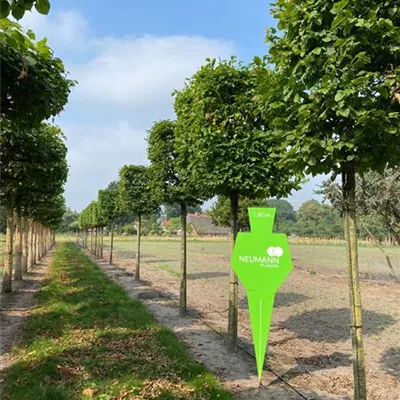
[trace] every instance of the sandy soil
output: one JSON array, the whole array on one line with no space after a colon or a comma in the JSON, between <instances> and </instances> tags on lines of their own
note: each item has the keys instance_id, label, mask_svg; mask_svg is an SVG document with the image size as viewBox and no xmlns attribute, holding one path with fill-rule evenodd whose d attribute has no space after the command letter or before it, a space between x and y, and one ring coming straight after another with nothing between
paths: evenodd
<instances>
[{"instance_id":1,"label":"sandy soil","mask_svg":"<svg viewBox=\"0 0 400 400\"><path fill-rule=\"evenodd\" d=\"M0 295L0 377L11 364L13 360L10 353L13 343L35 303L34 295L45 281L47 269L50 263L52 252L49 252L44 258L41 263L33 267L23 281L19 282L13 282L13 292L7 295L3 294Z\"/></svg>"},{"instance_id":2,"label":"sandy soil","mask_svg":"<svg viewBox=\"0 0 400 400\"><path fill-rule=\"evenodd\" d=\"M216 374L226 387L232 391L237 399L244 400L256 399L265 400L289 400L308 399L335 400L344 398L337 396L327 396L319 391L302 390L301 395L284 383L269 371L264 372L262 386L259 386L258 379L256 375L254 359L241 350L233 354L228 351L223 339L200 319L192 316L181 318L179 316L176 298L171 291L169 294L170 298L166 298L163 293L157 290L155 286L151 286L150 281L143 280L139 283L135 282L132 274L127 267L118 262L111 266L104 262L97 262L100 266L113 281L122 286L130 297L138 299L143 302L159 322L173 330L182 341L186 344L189 351L196 360L203 363ZM146 272L146 277L150 276Z\"/></svg>"},{"instance_id":3,"label":"sandy soil","mask_svg":"<svg viewBox=\"0 0 400 400\"><path fill-rule=\"evenodd\" d=\"M277 295L267 354L268 365L309 399L350 399L353 391L351 357L351 344L349 338L349 317L347 284L345 276L313 274L302 268L294 270ZM369 400L400 400L400 307L399 303L400 285L395 283L364 282L362 286L364 305L365 345L367 366L368 396ZM226 332L227 317L228 269L213 267L221 264L218 255L204 254L202 262L203 268L196 267L189 275L188 292L188 304L192 312L221 332ZM144 254L141 275L144 281L160 292L177 299L179 291L179 283L176 275L169 270L162 270L152 254ZM251 399L262 399L260 393L251 392L256 386L254 374L255 362L247 357L248 370L221 376L229 388L234 389L238 376L246 377L246 388L238 398ZM241 287L240 292L239 335L241 345L253 352L245 291ZM123 287L133 285L134 260L116 255L112 275ZM212 361L225 350L221 343L208 354L201 348L200 357L213 371L218 373L218 368L214 368ZM270 391L282 385L280 380L266 374L265 383ZM242 355L236 361L223 360L221 367L227 369L247 358ZM191 335L185 335L184 340L192 347ZM171 327L175 330L175 324L180 321L173 319ZM162 323L166 321L153 310ZM211 342L222 342L216 336ZM286 394L276 398L287 399ZM240 388L244 383L240 380Z\"/></svg>"}]
</instances>

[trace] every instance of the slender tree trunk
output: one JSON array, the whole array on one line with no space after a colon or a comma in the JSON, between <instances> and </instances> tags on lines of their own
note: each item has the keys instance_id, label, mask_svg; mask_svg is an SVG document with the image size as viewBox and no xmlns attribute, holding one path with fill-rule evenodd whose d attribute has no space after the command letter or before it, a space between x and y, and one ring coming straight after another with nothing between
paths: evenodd
<instances>
[{"instance_id":1,"label":"slender tree trunk","mask_svg":"<svg viewBox=\"0 0 400 400\"><path fill-rule=\"evenodd\" d=\"M6 241L6 245L5 252L6 254L4 266L2 286L2 293L12 293L12 276L13 254L13 246L14 214L12 206L10 205L7 210L7 222Z\"/></svg>"},{"instance_id":2,"label":"slender tree trunk","mask_svg":"<svg viewBox=\"0 0 400 400\"><path fill-rule=\"evenodd\" d=\"M350 306L351 312L351 334L353 354L354 392L354 400L366 400L367 396L366 387L366 379L362 324L362 307L359 277L358 258L357 232L356 223L356 197L355 193L356 187L355 172L355 166L352 164L346 164L343 169L342 182L344 217L344 230L346 242L347 259L349 278Z\"/></svg>"},{"instance_id":3,"label":"slender tree trunk","mask_svg":"<svg viewBox=\"0 0 400 400\"><path fill-rule=\"evenodd\" d=\"M100 257L102 260L103 256L103 249L104 233L104 227L101 227L101 232L100 230L101 235L100 240Z\"/></svg>"},{"instance_id":4,"label":"slender tree trunk","mask_svg":"<svg viewBox=\"0 0 400 400\"><path fill-rule=\"evenodd\" d=\"M139 213L138 217L137 232L137 244L136 263L135 276L135 280L140 280L140 256L141 228L141 216Z\"/></svg>"},{"instance_id":5,"label":"slender tree trunk","mask_svg":"<svg viewBox=\"0 0 400 400\"><path fill-rule=\"evenodd\" d=\"M40 239L41 233L41 227L39 222L37 222L37 233L36 237L37 241L36 244L36 248L37 262L38 264L41 260L41 250L40 246L41 238Z\"/></svg>"},{"instance_id":6,"label":"slender tree trunk","mask_svg":"<svg viewBox=\"0 0 400 400\"><path fill-rule=\"evenodd\" d=\"M90 238L91 242L90 247L90 251L93 255L93 228L91 228L91 240Z\"/></svg>"},{"instance_id":7,"label":"slender tree trunk","mask_svg":"<svg viewBox=\"0 0 400 400\"><path fill-rule=\"evenodd\" d=\"M28 233L28 237L27 242L28 246L27 261L27 269L30 269L32 266L32 255L33 257L32 248L32 238L33 232L32 221L31 219L27 219Z\"/></svg>"},{"instance_id":8,"label":"slender tree trunk","mask_svg":"<svg viewBox=\"0 0 400 400\"><path fill-rule=\"evenodd\" d=\"M36 240L37 242L37 226L36 221L33 220L32 223L32 241L31 245L32 251L32 265L35 265L37 261Z\"/></svg>"},{"instance_id":9,"label":"slender tree trunk","mask_svg":"<svg viewBox=\"0 0 400 400\"><path fill-rule=\"evenodd\" d=\"M113 259L113 250L114 234L114 226L112 223L111 228L111 238L110 249L109 260L109 264L112 265Z\"/></svg>"},{"instance_id":10,"label":"slender tree trunk","mask_svg":"<svg viewBox=\"0 0 400 400\"><path fill-rule=\"evenodd\" d=\"M23 250L22 267L22 271L23 275L26 275L28 271L28 261L29 245L28 241L29 235L29 221L25 216L23 219Z\"/></svg>"},{"instance_id":11,"label":"slender tree trunk","mask_svg":"<svg viewBox=\"0 0 400 400\"><path fill-rule=\"evenodd\" d=\"M180 316L185 316L187 313L187 220L186 222L187 208L186 203L181 203L181 263L180 286Z\"/></svg>"},{"instance_id":12,"label":"slender tree trunk","mask_svg":"<svg viewBox=\"0 0 400 400\"><path fill-rule=\"evenodd\" d=\"M236 274L232 268L230 270L229 304L228 323L228 346L231 351L236 351L237 347L238 327L238 279ZM232 246L232 252L234 247L238 231L238 218L239 196L237 193L232 193L230 197L231 213L231 224Z\"/></svg>"},{"instance_id":13,"label":"slender tree trunk","mask_svg":"<svg viewBox=\"0 0 400 400\"><path fill-rule=\"evenodd\" d=\"M17 213L16 223L15 238L14 248L16 256L15 259L15 265L14 280L17 281L21 281L22 279L22 240L23 236L22 229L21 223L22 225L22 218L20 214L21 213Z\"/></svg>"}]
</instances>

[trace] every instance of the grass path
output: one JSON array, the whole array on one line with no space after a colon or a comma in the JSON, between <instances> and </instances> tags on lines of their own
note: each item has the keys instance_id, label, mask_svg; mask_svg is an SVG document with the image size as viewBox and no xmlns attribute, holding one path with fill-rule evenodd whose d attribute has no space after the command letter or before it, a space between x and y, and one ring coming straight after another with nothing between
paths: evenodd
<instances>
[{"instance_id":1,"label":"grass path","mask_svg":"<svg viewBox=\"0 0 400 400\"><path fill-rule=\"evenodd\" d=\"M222 388L215 377L200 364L193 360L172 332L156 323L150 314L140 302L129 299L123 290L115 284L80 250L70 243L63 243L56 249L50 270L48 283L37 293L37 305L28 319L18 343L12 351L16 361L9 369L2 384L3 388L2 399L34 400L93 399L231 399L230 394Z\"/></svg>"}]
</instances>

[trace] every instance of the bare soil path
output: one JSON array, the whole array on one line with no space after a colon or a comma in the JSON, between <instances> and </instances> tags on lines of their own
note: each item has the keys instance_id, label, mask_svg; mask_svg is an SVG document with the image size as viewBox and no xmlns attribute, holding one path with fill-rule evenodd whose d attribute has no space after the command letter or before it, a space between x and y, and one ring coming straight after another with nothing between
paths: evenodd
<instances>
[{"instance_id":1,"label":"bare soil path","mask_svg":"<svg viewBox=\"0 0 400 400\"><path fill-rule=\"evenodd\" d=\"M10 353L14 341L22 328L27 317L34 306L35 302L34 295L45 281L46 277L47 269L51 261L52 251L50 251L39 264L33 267L23 281L19 282L13 282L13 292L10 294L0 294L0 380L2 379L2 375L7 368L12 364L13 360Z\"/></svg>"}]
</instances>

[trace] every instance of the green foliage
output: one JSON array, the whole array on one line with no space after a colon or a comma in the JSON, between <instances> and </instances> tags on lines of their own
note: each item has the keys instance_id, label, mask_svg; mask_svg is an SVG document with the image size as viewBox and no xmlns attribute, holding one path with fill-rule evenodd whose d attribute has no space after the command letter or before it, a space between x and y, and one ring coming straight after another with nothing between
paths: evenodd
<instances>
[{"instance_id":1,"label":"green foliage","mask_svg":"<svg viewBox=\"0 0 400 400\"><path fill-rule=\"evenodd\" d=\"M57 218L52 214L50 218L55 223L54 219L61 221L64 210L64 200L59 197L63 192L68 173L68 167L66 157L67 149L62 131L58 127L44 123L37 127L18 135L11 134L7 131L0 131L0 168L2 172L2 184L0 190L0 199L3 204L11 205L19 211L31 217L46 219L46 214L53 213L52 205L61 213Z\"/></svg>"},{"instance_id":2,"label":"green foliage","mask_svg":"<svg viewBox=\"0 0 400 400\"><path fill-rule=\"evenodd\" d=\"M361 176L359 174L356 179L357 185L356 195L358 216L362 217L360 227L361 235L366 237L367 233L365 229L369 229L376 238L380 238L392 236L400 243L400 168L394 169L386 168L383 174L371 171L367 172ZM341 188L338 183L330 180L323 182L318 193L324 195L324 198L329 201L338 212L343 213L343 198Z\"/></svg>"},{"instance_id":3,"label":"green foliage","mask_svg":"<svg viewBox=\"0 0 400 400\"><path fill-rule=\"evenodd\" d=\"M309 200L301 205L297 213L297 221L293 229L294 233L300 236L310 237L333 238L341 237L343 229L340 215L331 205L322 204L315 200Z\"/></svg>"},{"instance_id":4,"label":"green foliage","mask_svg":"<svg viewBox=\"0 0 400 400\"><path fill-rule=\"evenodd\" d=\"M209 212L214 224L218 226L224 226L229 227L231 224L231 214L230 201L228 197L222 196L218 196L217 200L212 206ZM264 199L251 199L244 197L240 197L239 200L239 213L238 211L239 229L242 231L249 231L250 229L248 210L249 207L267 207L267 201Z\"/></svg>"},{"instance_id":5,"label":"green foliage","mask_svg":"<svg viewBox=\"0 0 400 400\"><path fill-rule=\"evenodd\" d=\"M77 212L68 207L63 215L62 220L58 228L58 232L63 233L74 232L78 227L78 219L80 214Z\"/></svg>"},{"instance_id":6,"label":"green foliage","mask_svg":"<svg viewBox=\"0 0 400 400\"><path fill-rule=\"evenodd\" d=\"M118 188L114 189L98 190L98 209L100 218L104 226L113 223L119 214L118 205Z\"/></svg>"},{"instance_id":7,"label":"green foliage","mask_svg":"<svg viewBox=\"0 0 400 400\"><path fill-rule=\"evenodd\" d=\"M43 120L59 114L67 102L70 91L76 82L66 78L65 70L62 61L54 56L45 39L36 42L32 31L24 32L18 24L2 19L0 23L0 40L1 86L0 95L2 120L1 125L2 130L8 130L10 134L21 134L19 127L26 128L40 124Z\"/></svg>"},{"instance_id":8,"label":"green foliage","mask_svg":"<svg viewBox=\"0 0 400 400\"><path fill-rule=\"evenodd\" d=\"M286 166L296 164L299 169L313 174L334 172L341 172L344 165L351 162L359 173L369 169L382 171L386 165L397 165L400 161L400 104L398 100L400 87L400 65L398 61L400 53L400 8L397 1L377 0L360 1L356 0L327 1L313 0L304 2L296 1L276 0L272 12L278 23L278 31L270 28L266 37L270 47L270 60L278 73L277 84L269 85L269 81L264 82L263 110L268 115L275 115L274 126L282 131L286 139L287 153L283 162Z\"/></svg>"},{"instance_id":9,"label":"green foliage","mask_svg":"<svg viewBox=\"0 0 400 400\"><path fill-rule=\"evenodd\" d=\"M244 197L240 197L239 202L239 229L242 231L249 231L250 229L248 210L249 207L272 207L276 208L275 226L274 231L288 234L292 233L294 224L296 221L296 213L291 204L287 200L279 199L271 199L267 200L263 199L251 199ZM221 226L230 226L231 222L231 216L230 203L228 198L219 195L217 200L210 209L209 214L216 225Z\"/></svg>"},{"instance_id":10,"label":"green foliage","mask_svg":"<svg viewBox=\"0 0 400 400\"><path fill-rule=\"evenodd\" d=\"M147 152L150 163L149 174L151 178L149 183L151 192L154 199L159 203L173 204L173 203L194 205L200 202L196 194L195 186L189 184L187 180L183 179L183 175L178 173L178 169L177 160L179 156L176 147L175 129L176 125L174 121L168 120L163 120L153 124L152 128L148 132L147 140L148 144Z\"/></svg>"},{"instance_id":11,"label":"green foliage","mask_svg":"<svg viewBox=\"0 0 400 400\"><path fill-rule=\"evenodd\" d=\"M171 204L165 204L164 207L164 214L167 219L175 218L180 216L181 212L179 203L173 203ZM199 205L193 205L195 206L188 205L187 208L187 213L201 213L202 211L201 206Z\"/></svg>"},{"instance_id":12,"label":"green foliage","mask_svg":"<svg viewBox=\"0 0 400 400\"><path fill-rule=\"evenodd\" d=\"M281 137L269 129L268 119L262 117L254 100L258 79L254 69L245 66L233 60L217 62L211 60L189 79L182 91L176 91L175 110L177 115L176 138L176 147L179 153L179 166L181 174L207 198L217 194L229 197L234 194L242 194L248 197L282 196L287 194L298 185L298 181L292 178L294 174L290 168L279 168L278 161L281 157L282 148Z\"/></svg>"},{"instance_id":13,"label":"green foliage","mask_svg":"<svg viewBox=\"0 0 400 400\"><path fill-rule=\"evenodd\" d=\"M125 235L135 235L137 231L136 230L135 226L132 224L126 224L121 227L122 234L123 233Z\"/></svg>"},{"instance_id":14,"label":"green foliage","mask_svg":"<svg viewBox=\"0 0 400 400\"><path fill-rule=\"evenodd\" d=\"M34 6L37 11L41 14L48 14L50 10L50 4L49 0L0 0L0 18L7 18L10 14L17 20L22 19L26 11L30 11Z\"/></svg>"},{"instance_id":15,"label":"green foliage","mask_svg":"<svg viewBox=\"0 0 400 400\"><path fill-rule=\"evenodd\" d=\"M122 211L129 211L138 216L144 216L153 213L158 210L158 205L152 198L149 186L151 179L149 175L148 170L145 166L137 165L125 165L120 170L119 175L120 179L119 186L119 205Z\"/></svg>"},{"instance_id":16,"label":"green foliage","mask_svg":"<svg viewBox=\"0 0 400 400\"><path fill-rule=\"evenodd\" d=\"M267 207L271 207L276 208L276 213L274 225L274 231L278 233L284 233L288 235L293 234L294 225L296 222L296 212L290 202L286 200L282 199L267 199Z\"/></svg>"}]
</instances>

